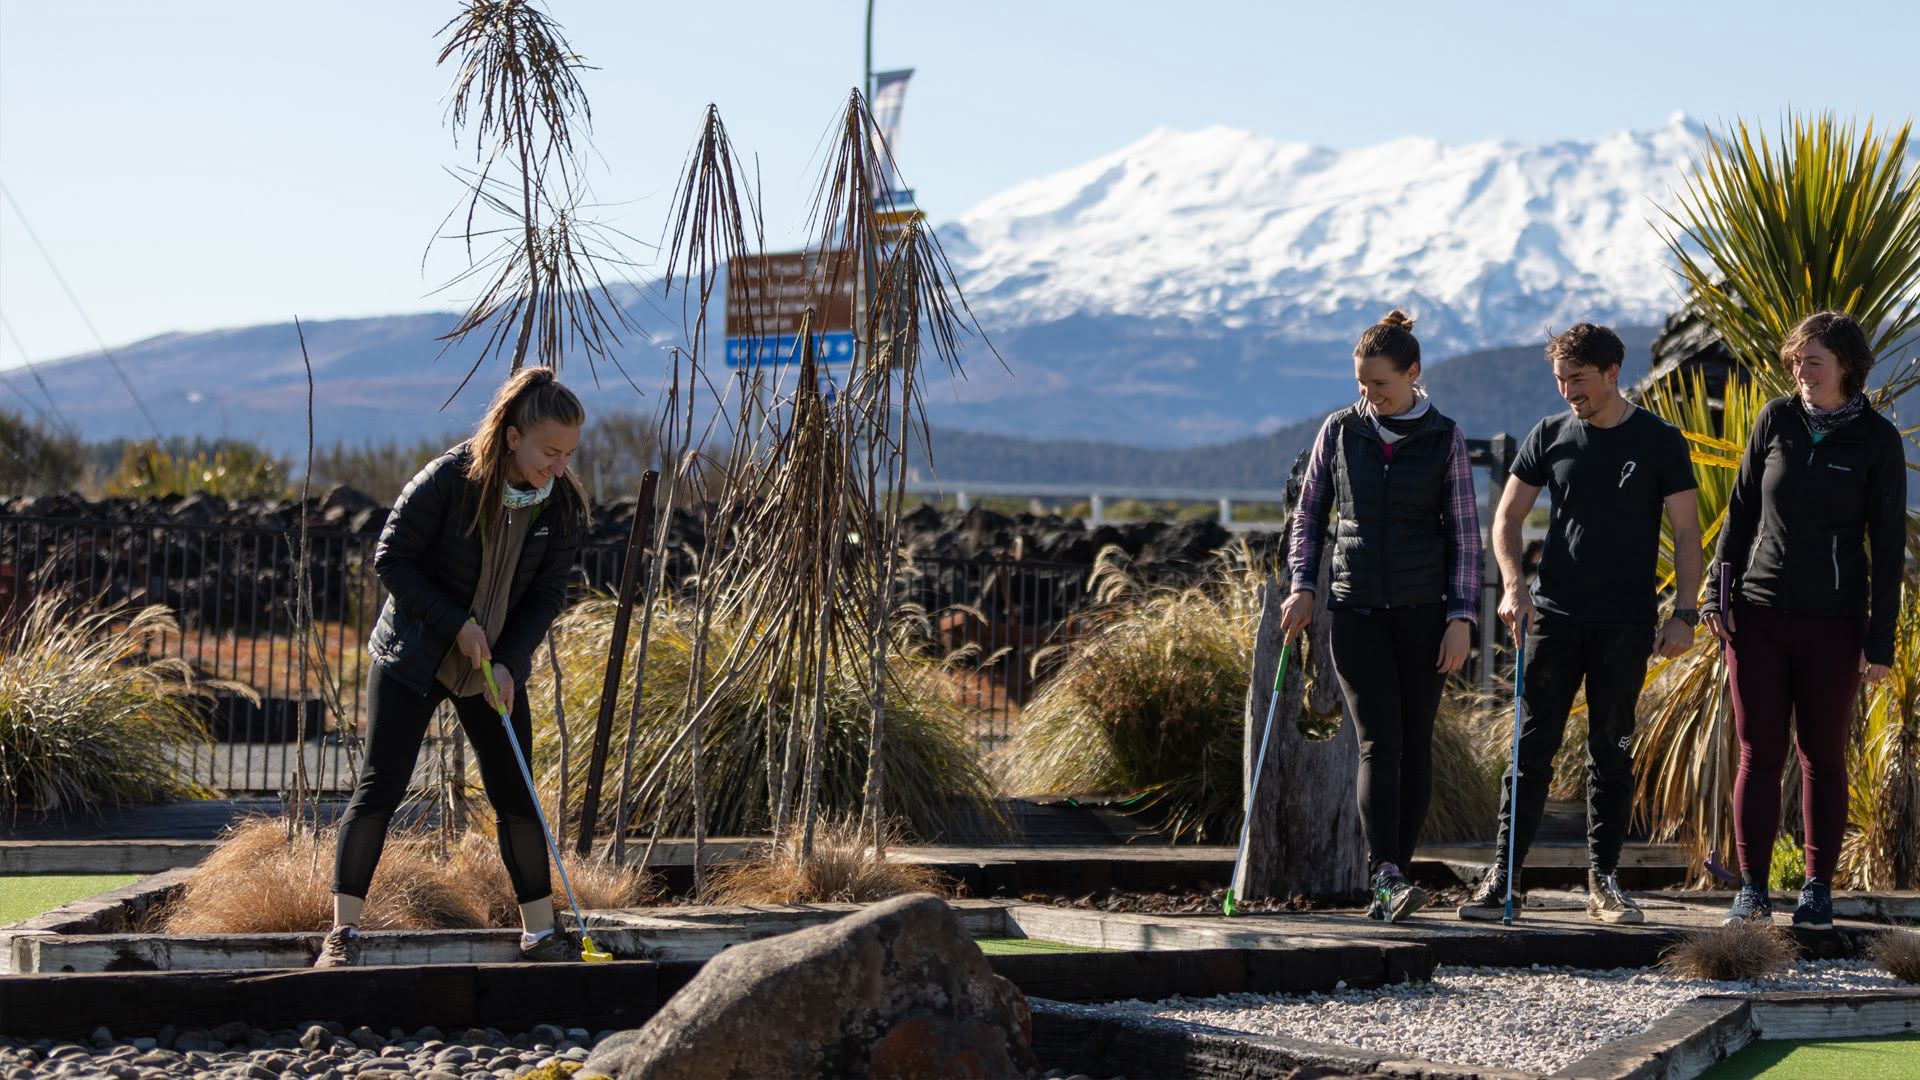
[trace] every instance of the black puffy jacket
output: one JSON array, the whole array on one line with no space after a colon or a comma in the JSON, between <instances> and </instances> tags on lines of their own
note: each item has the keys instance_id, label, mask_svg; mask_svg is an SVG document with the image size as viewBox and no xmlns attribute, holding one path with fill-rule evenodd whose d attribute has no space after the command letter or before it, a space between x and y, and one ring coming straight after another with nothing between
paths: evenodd
<instances>
[{"instance_id":1,"label":"black puffy jacket","mask_svg":"<svg viewBox=\"0 0 1920 1080\"><path fill-rule=\"evenodd\" d=\"M1448 566L1452 541L1446 523L1448 466L1453 447L1454 422L1430 407L1419 428L1396 443L1390 468L1383 442L1356 405L1335 418L1333 561L1329 607L1376 608L1445 601L1449 595Z\"/></svg>"},{"instance_id":2,"label":"black puffy jacket","mask_svg":"<svg viewBox=\"0 0 1920 1080\"><path fill-rule=\"evenodd\" d=\"M465 477L470 451L463 442L426 465L403 489L382 531L373 557L376 574L389 593L367 644L371 658L400 682L424 696L431 688L438 668L469 616L483 558L480 530L469 530L480 487ZM571 483L562 478L555 483L551 497L539 505L515 569L506 620L491 650L495 662L505 667L519 685L526 685L532 654L565 603L568 579L577 557L585 515Z\"/></svg>"},{"instance_id":3,"label":"black puffy jacket","mask_svg":"<svg viewBox=\"0 0 1920 1080\"><path fill-rule=\"evenodd\" d=\"M1759 414L1741 460L1713 563L1709 570L1704 611L1718 610L1720 579L1730 569L1728 596L1796 615L1867 617L1868 627L1864 651L1868 663L1892 664L1905 554L1906 471L1903 440L1894 424L1870 408L1816 444L1798 397L1780 397L1768 403Z\"/></svg>"}]
</instances>

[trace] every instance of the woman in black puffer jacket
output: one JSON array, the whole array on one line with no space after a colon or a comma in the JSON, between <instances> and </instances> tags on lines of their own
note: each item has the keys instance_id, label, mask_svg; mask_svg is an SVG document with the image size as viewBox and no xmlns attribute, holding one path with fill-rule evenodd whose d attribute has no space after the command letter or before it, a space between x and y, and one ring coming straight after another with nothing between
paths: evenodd
<instances>
[{"instance_id":1,"label":"woman in black puffer jacket","mask_svg":"<svg viewBox=\"0 0 1920 1080\"><path fill-rule=\"evenodd\" d=\"M1903 440L1894 424L1870 407L1863 391L1874 359L1862 328L1846 314L1826 311L1803 320L1788 336L1779 353L1799 391L1768 403L1757 418L1740 465L1708 581L1702 619L1727 647L1741 759L1733 796L1742 885L1726 921L1771 918L1766 883L1780 814L1781 780L1791 726L1801 762L1807 878L1792 920L1798 928L1829 929L1832 918L1830 891L1848 816L1847 746L1857 688L1885 677L1893 661L1904 564L1906 473Z\"/></svg>"},{"instance_id":2,"label":"woman in black puffer jacket","mask_svg":"<svg viewBox=\"0 0 1920 1080\"><path fill-rule=\"evenodd\" d=\"M429 720L440 701L451 700L474 752L497 825L499 846L523 914L522 956L534 960L578 959L579 944L555 927L547 851L538 817L498 714L508 710L521 747L531 747L531 718L523 693L534 650L560 612L584 527L587 494L567 467L586 419L580 401L546 368L525 368L499 389L472 437L429 463L402 491L378 541L374 570L389 593L369 642L368 735L359 781L340 827L334 879L334 922L316 966L343 966L359 962L358 923L392 815L405 794ZM482 665L490 665L502 700L491 700Z\"/></svg>"}]
</instances>

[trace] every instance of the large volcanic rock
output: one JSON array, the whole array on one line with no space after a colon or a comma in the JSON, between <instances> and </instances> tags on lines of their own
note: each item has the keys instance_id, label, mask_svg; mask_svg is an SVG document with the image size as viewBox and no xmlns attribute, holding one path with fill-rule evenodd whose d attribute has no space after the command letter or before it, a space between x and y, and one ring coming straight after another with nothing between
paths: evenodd
<instances>
[{"instance_id":1,"label":"large volcanic rock","mask_svg":"<svg viewBox=\"0 0 1920 1080\"><path fill-rule=\"evenodd\" d=\"M631 1078L849 1077L1034 1077L1040 1070L1030 1047L1031 1023L1024 997L1010 982L995 974L950 909L935 896L921 894L896 898L828 925L733 947L712 960L641 1029L615 1035L598 1046L579 1075Z\"/></svg>"}]
</instances>

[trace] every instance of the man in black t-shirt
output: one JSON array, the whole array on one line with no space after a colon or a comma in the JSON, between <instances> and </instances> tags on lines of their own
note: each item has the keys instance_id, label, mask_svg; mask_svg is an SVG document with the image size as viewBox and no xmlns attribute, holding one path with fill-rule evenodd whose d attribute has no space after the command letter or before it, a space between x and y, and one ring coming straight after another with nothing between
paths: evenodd
<instances>
[{"instance_id":1,"label":"man in black t-shirt","mask_svg":"<svg viewBox=\"0 0 1920 1080\"><path fill-rule=\"evenodd\" d=\"M1618 887L1616 871L1630 813L1633 781L1630 751L1637 702L1651 654L1679 656L1692 644L1703 567L1695 482L1686 439L1675 427L1624 399L1617 386L1625 348L1612 330L1584 322L1551 339L1546 351L1562 396L1572 409L1541 421L1522 444L1496 514L1492 540L1505 584L1499 614L1516 633L1525 632L1526 662L1516 813L1511 771L1503 787L1497 862L1459 913L1464 919L1500 919L1504 910L1509 829L1518 829L1514 866L1522 866L1541 816L1569 711L1584 681L1587 696L1589 915L1607 922L1642 922L1644 913ZM1543 487L1550 492L1551 514L1547 539L1530 595L1522 567L1521 525ZM1658 628L1658 560L1663 512L1673 528L1677 608Z\"/></svg>"}]
</instances>

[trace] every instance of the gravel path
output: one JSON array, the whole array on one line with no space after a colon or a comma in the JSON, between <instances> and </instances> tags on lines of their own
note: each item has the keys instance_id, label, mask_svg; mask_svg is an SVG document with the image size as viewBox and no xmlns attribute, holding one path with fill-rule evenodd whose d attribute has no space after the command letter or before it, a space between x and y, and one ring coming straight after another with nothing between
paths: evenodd
<instances>
[{"instance_id":1,"label":"gravel path","mask_svg":"<svg viewBox=\"0 0 1920 1080\"><path fill-rule=\"evenodd\" d=\"M26 1080L43 1077L108 1077L117 1080L156 1080L179 1077L217 1077L253 1080L402 1080L409 1077L430 1080L508 1080L544 1069L561 1076L552 1067L585 1061L591 1048L610 1033L542 1025L525 1034L509 1035L494 1029L467 1029L445 1034L432 1026L410 1033L394 1028L383 1036L364 1027L349 1030L336 1023L311 1023L296 1029L264 1030L236 1022L209 1030L160 1031L158 1037L118 1040L104 1027L84 1042L28 1041L0 1038L0 1080Z\"/></svg>"},{"instance_id":2,"label":"gravel path","mask_svg":"<svg viewBox=\"0 0 1920 1080\"><path fill-rule=\"evenodd\" d=\"M1123 1001L1106 1008L1231 1031L1274 1035L1412 1055L1443 1063L1549 1071L1565 1066L1612 1040L1640 1032L1678 1004L1706 993L1912 989L1865 960L1797 964L1780 977L1729 983L1679 979L1643 969L1580 971L1558 968L1527 969L1439 967L1431 982L1312 995L1229 995L1204 999L1172 998L1157 1002Z\"/></svg>"}]
</instances>

